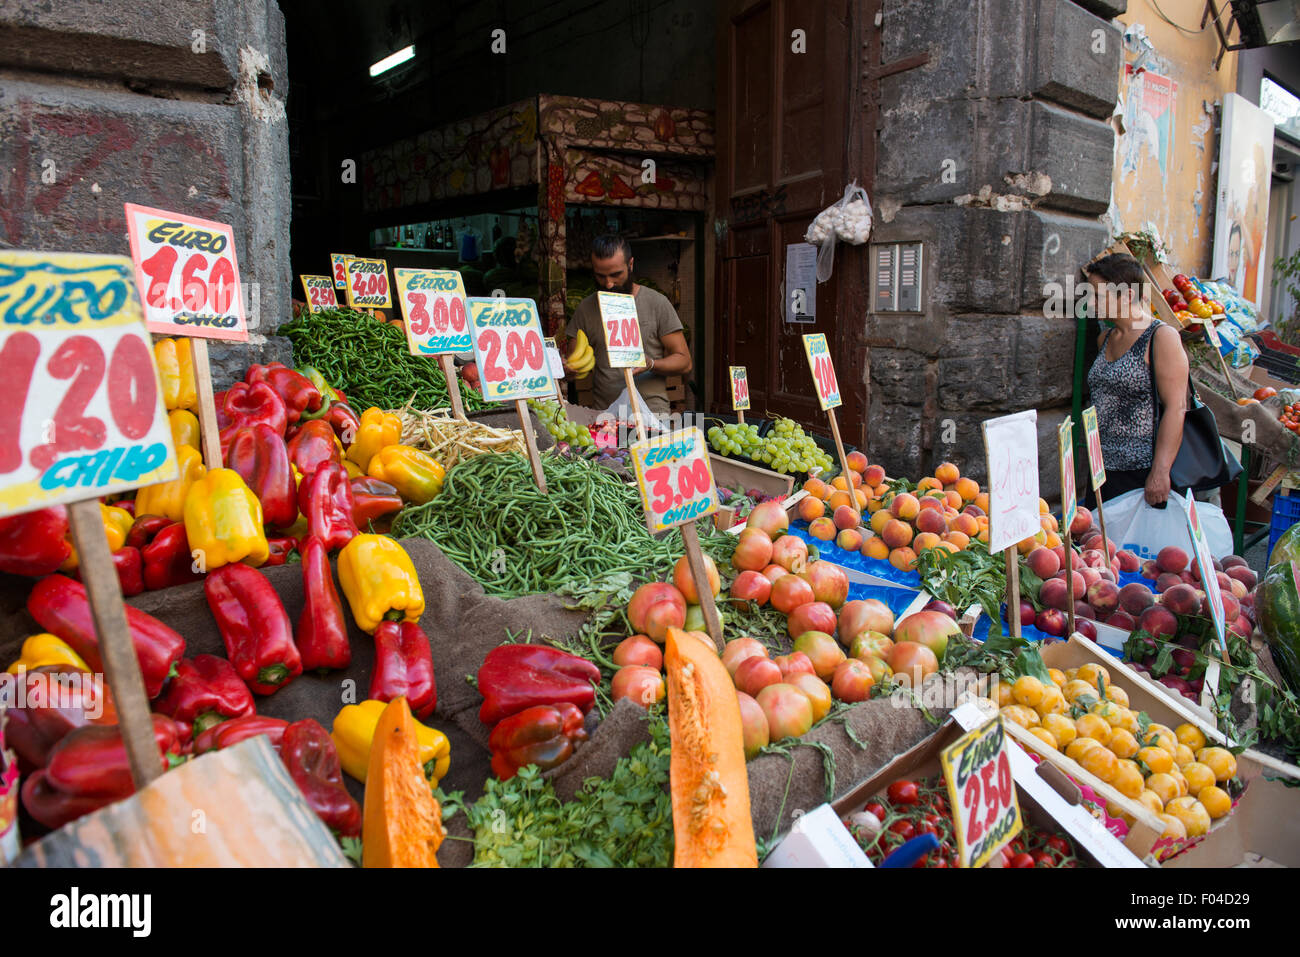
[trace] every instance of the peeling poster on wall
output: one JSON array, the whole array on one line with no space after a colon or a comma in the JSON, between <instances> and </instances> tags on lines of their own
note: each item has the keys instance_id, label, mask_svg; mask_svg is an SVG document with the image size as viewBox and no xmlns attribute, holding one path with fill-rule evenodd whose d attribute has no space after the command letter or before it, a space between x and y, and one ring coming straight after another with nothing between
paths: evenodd
<instances>
[{"instance_id":1,"label":"peeling poster on wall","mask_svg":"<svg viewBox=\"0 0 1300 957\"><path fill-rule=\"evenodd\" d=\"M1169 174L1168 161L1174 137L1174 115L1178 84L1170 78L1144 70L1130 73L1125 103L1124 123L1127 134L1121 138L1121 178L1126 178L1132 173L1140 170L1146 161L1153 160L1158 164L1162 181Z\"/></svg>"}]
</instances>

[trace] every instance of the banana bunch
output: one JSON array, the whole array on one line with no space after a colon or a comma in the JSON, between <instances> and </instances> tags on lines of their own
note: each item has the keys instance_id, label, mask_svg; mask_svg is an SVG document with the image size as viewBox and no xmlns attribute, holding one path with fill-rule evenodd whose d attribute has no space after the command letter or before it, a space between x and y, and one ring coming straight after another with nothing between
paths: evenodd
<instances>
[{"instance_id":1,"label":"banana bunch","mask_svg":"<svg viewBox=\"0 0 1300 957\"><path fill-rule=\"evenodd\" d=\"M578 377L582 377L588 375L594 367L594 354L585 332L579 329L575 341L575 346L565 362L566 367Z\"/></svg>"}]
</instances>

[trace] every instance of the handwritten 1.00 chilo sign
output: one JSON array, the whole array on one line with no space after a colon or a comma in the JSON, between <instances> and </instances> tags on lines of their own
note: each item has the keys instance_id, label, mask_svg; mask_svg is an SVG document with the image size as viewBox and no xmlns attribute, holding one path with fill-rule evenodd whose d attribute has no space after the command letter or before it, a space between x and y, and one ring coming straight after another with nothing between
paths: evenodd
<instances>
[{"instance_id":1,"label":"handwritten 1.00 chilo sign","mask_svg":"<svg viewBox=\"0 0 1300 957\"><path fill-rule=\"evenodd\" d=\"M699 519L717 510L718 501L703 432L697 428L689 428L635 443L630 448L636 478L649 525L655 533Z\"/></svg>"},{"instance_id":2,"label":"handwritten 1.00 chilo sign","mask_svg":"<svg viewBox=\"0 0 1300 957\"><path fill-rule=\"evenodd\" d=\"M229 225L128 203L124 205L132 258L148 331L155 333L244 342L248 340L233 233Z\"/></svg>"},{"instance_id":3,"label":"handwritten 1.00 chilo sign","mask_svg":"<svg viewBox=\"0 0 1300 957\"><path fill-rule=\"evenodd\" d=\"M176 460L149 337L145 327L131 261L121 256L0 250L0 366L6 374L7 398L0 406L0 516L121 492L177 478Z\"/></svg>"}]
</instances>

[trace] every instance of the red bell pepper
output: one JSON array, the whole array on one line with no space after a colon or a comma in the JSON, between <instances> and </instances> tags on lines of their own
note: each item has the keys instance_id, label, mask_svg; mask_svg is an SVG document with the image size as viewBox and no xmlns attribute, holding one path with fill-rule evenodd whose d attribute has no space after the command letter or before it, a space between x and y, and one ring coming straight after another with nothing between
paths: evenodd
<instances>
[{"instance_id":1,"label":"red bell pepper","mask_svg":"<svg viewBox=\"0 0 1300 957\"><path fill-rule=\"evenodd\" d=\"M202 654L190 659L183 659L178 663L176 675L169 682L166 693L156 704L156 710L187 726L194 737L226 719L245 717L254 714L255 708L252 695L229 661L214 655Z\"/></svg>"},{"instance_id":2,"label":"red bell pepper","mask_svg":"<svg viewBox=\"0 0 1300 957\"><path fill-rule=\"evenodd\" d=\"M81 584L61 575L50 575L37 583L28 597L27 610L44 630L62 639L96 672L104 671L98 638L85 589ZM132 642L136 651L147 694L150 699L156 698L173 667L184 654L186 640L174 630L146 613L127 605L126 614Z\"/></svg>"},{"instance_id":3,"label":"red bell pepper","mask_svg":"<svg viewBox=\"0 0 1300 957\"><path fill-rule=\"evenodd\" d=\"M307 802L326 825L343 836L357 837L361 830L361 808L344 786L341 766L336 747L328 732L315 720L307 719L292 723L284 731L280 749L281 759Z\"/></svg>"},{"instance_id":4,"label":"red bell pepper","mask_svg":"<svg viewBox=\"0 0 1300 957\"><path fill-rule=\"evenodd\" d=\"M47 772L42 768L26 776L21 791L21 800L24 808L32 819L46 827L55 830L81 817L114 803L119 798L111 797L67 794L54 788L49 782Z\"/></svg>"},{"instance_id":5,"label":"red bell pepper","mask_svg":"<svg viewBox=\"0 0 1300 957\"><path fill-rule=\"evenodd\" d=\"M477 689L484 699L479 718L485 725L493 725L505 718L531 707L569 702L576 706L585 714L593 706L595 698L593 683L602 681L599 669L590 661L546 645L511 644L497 646L489 652L477 674Z\"/></svg>"},{"instance_id":6,"label":"red bell pepper","mask_svg":"<svg viewBox=\"0 0 1300 957\"><path fill-rule=\"evenodd\" d=\"M272 428L262 422L251 426L232 428L228 433L229 442L223 441L223 459L226 465L238 473L260 501L265 524L277 528L287 528L295 522L298 516L295 481L285 440Z\"/></svg>"},{"instance_id":7,"label":"red bell pepper","mask_svg":"<svg viewBox=\"0 0 1300 957\"><path fill-rule=\"evenodd\" d=\"M301 558L305 601L295 634L304 670L311 671L347 668L351 661L351 652L343 606L335 585L326 547L319 538L309 535L301 544Z\"/></svg>"},{"instance_id":8,"label":"red bell pepper","mask_svg":"<svg viewBox=\"0 0 1300 957\"><path fill-rule=\"evenodd\" d=\"M194 571L192 556L184 523L176 522L161 530L142 551L144 563L144 584L148 589L155 590L200 581L204 576Z\"/></svg>"},{"instance_id":9,"label":"red bell pepper","mask_svg":"<svg viewBox=\"0 0 1300 957\"><path fill-rule=\"evenodd\" d=\"M267 538L269 551L268 558L260 567L272 567L286 564L293 553L300 546L297 538L290 536Z\"/></svg>"},{"instance_id":10,"label":"red bell pepper","mask_svg":"<svg viewBox=\"0 0 1300 957\"><path fill-rule=\"evenodd\" d=\"M125 541L126 545L142 549L150 543L160 531L175 523L173 520L164 516L154 515L137 516L129 531Z\"/></svg>"},{"instance_id":11,"label":"red bell pepper","mask_svg":"<svg viewBox=\"0 0 1300 957\"><path fill-rule=\"evenodd\" d=\"M415 622L382 621L374 632L375 656L369 692L370 699L388 702L404 695L413 714L423 719L435 710L437 696L430 641Z\"/></svg>"},{"instance_id":12,"label":"red bell pepper","mask_svg":"<svg viewBox=\"0 0 1300 957\"><path fill-rule=\"evenodd\" d=\"M143 576L143 563L141 549L129 545L125 545L111 554L112 563L119 579L119 584L124 597L132 597L141 593L146 587ZM81 569L80 565L68 573L75 581L82 581Z\"/></svg>"},{"instance_id":13,"label":"red bell pepper","mask_svg":"<svg viewBox=\"0 0 1300 957\"><path fill-rule=\"evenodd\" d=\"M13 705L6 710L4 741L16 753L20 773L26 774L47 764L51 749L69 733L81 727L94 724L113 725L119 720L106 683L93 684L90 674L62 665L48 665L25 671L15 682ZM58 695L50 694L57 683Z\"/></svg>"},{"instance_id":14,"label":"red bell pepper","mask_svg":"<svg viewBox=\"0 0 1300 957\"><path fill-rule=\"evenodd\" d=\"M543 771L558 766L572 755L575 742L587 740L583 712L571 703L561 702L553 706L544 705L528 708L499 722L490 735L489 744L492 754L491 767L499 779L508 780L522 767L535 763Z\"/></svg>"},{"instance_id":15,"label":"red bell pepper","mask_svg":"<svg viewBox=\"0 0 1300 957\"><path fill-rule=\"evenodd\" d=\"M37 577L49 574L57 570L70 555L69 526L66 510L63 506L54 506L0 519L0 572Z\"/></svg>"},{"instance_id":16,"label":"red bell pepper","mask_svg":"<svg viewBox=\"0 0 1300 957\"><path fill-rule=\"evenodd\" d=\"M329 462L341 464L342 458L333 429L328 423L319 418L301 423L288 443L288 458L304 477L311 475L319 465Z\"/></svg>"},{"instance_id":17,"label":"red bell pepper","mask_svg":"<svg viewBox=\"0 0 1300 957\"><path fill-rule=\"evenodd\" d=\"M331 403L323 418L331 427L336 435L345 446L352 444L360 427L360 419L356 412L344 401L340 400Z\"/></svg>"},{"instance_id":18,"label":"red bell pepper","mask_svg":"<svg viewBox=\"0 0 1300 957\"><path fill-rule=\"evenodd\" d=\"M218 568L207 575L204 585L207 600L223 638L229 659L240 676L255 694L269 695L302 673L302 660L293 640L289 617L275 590L261 573L241 563L231 563Z\"/></svg>"},{"instance_id":19,"label":"red bell pepper","mask_svg":"<svg viewBox=\"0 0 1300 957\"><path fill-rule=\"evenodd\" d=\"M309 534L318 537L329 551L341 548L360 533L352 517L354 501L346 469L338 463L323 463L310 475L305 476L298 487L298 505L307 522Z\"/></svg>"},{"instance_id":20,"label":"red bell pepper","mask_svg":"<svg viewBox=\"0 0 1300 957\"><path fill-rule=\"evenodd\" d=\"M251 715L221 722L209 728L197 737L194 744L194 753L197 755L233 746L243 741L261 734L267 735L273 747L279 752L284 731L289 723L281 719L258 715Z\"/></svg>"},{"instance_id":21,"label":"red bell pepper","mask_svg":"<svg viewBox=\"0 0 1300 957\"><path fill-rule=\"evenodd\" d=\"M223 402L219 408L224 415L227 424L221 428L223 449L226 444L226 433L232 429L264 424L271 428L278 436L283 437L289 421L284 402L268 384L261 382L255 384L235 383L223 395Z\"/></svg>"},{"instance_id":22,"label":"red bell pepper","mask_svg":"<svg viewBox=\"0 0 1300 957\"><path fill-rule=\"evenodd\" d=\"M308 378L278 362L273 362L265 365L252 364L247 371L244 381L249 384L265 383L279 396L286 408L288 424L295 423L306 414L310 417L321 413L323 398L320 391Z\"/></svg>"},{"instance_id":23,"label":"red bell pepper","mask_svg":"<svg viewBox=\"0 0 1300 957\"><path fill-rule=\"evenodd\" d=\"M359 529L370 529L371 523L402 509L403 502L395 487L390 484L368 476L361 476L350 480L354 503L352 513L354 522Z\"/></svg>"}]
</instances>

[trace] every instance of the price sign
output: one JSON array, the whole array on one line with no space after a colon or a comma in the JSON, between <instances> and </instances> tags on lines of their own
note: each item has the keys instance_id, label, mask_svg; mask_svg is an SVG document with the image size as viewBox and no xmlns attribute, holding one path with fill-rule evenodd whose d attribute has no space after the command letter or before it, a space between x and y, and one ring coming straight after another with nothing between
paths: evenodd
<instances>
[{"instance_id":1,"label":"price sign","mask_svg":"<svg viewBox=\"0 0 1300 957\"><path fill-rule=\"evenodd\" d=\"M168 420L163 405L149 334L146 330L131 260L118 256L0 250L0 317L0 365L10 377L6 400L0 407L0 516L120 492L177 478L178 474Z\"/></svg>"},{"instance_id":2,"label":"price sign","mask_svg":"<svg viewBox=\"0 0 1300 957\"><path fill-rule=\"evenodd\" d=\"M352 307L381 308L391 308L391 301L386 260L381 259L348 258L345 262L347 284L345 290L348 305Z\"/></svg>"},{"instance_id":3,"label":"price sign","mask_svg":"<svg viewBox=\"0 0 1300 957\"><path fill-rule=\"evenodd\" d=\"M1211 318L1203 320L1205 333L1209 342L1216 351L1221 351L1221 341L1214 322Z\"/></svg>"},{"instance_id":4,"label":"price sign","mask_svg":"<svg viewBox=\"0 0 1300 957\"><path fill-rule=\"evenodd\" d=\"M1082 415L1085 432L1092 487L1095 492L1105 484L1106 475L1100 440L1097 415L1095 405L1083 410Z\"/></svg>"},{"instance_id":5,"label":"price sign","mask_svg":"<svg viewBox=\"0 0 1300 957\"><path fill-rule=\"evenodd\" d=\"M703 432L698 428L688 428L631 444L630 451L638 484L649 527L656 532L694 521L717 510L718 501Z\"/></svg>"},{"instance_id":6,"label":"price sign","mask_svg":"<svg viewBox=\"0 0 1300 957\"><path fill-rule=\"evenodd\" d=\"M1058 428L1058 446L1063 508L1062 529L1069 529L1077 512L1077 493L1073 455L1072 420L1067 417Z\"/></svg>"},{"instance_id":7,"label":"price sign","mask_svg":"<svg viewBox=\"0 0 1300 957\"><path fill-rule=\"evenodd\" d=\"M468 299L474 352L478 366L483 397L489 401L503 402L551 395L555 389L547 364L541 324L533 299L493 297Z\"/></svg>"},{"instance_id":8,"label":"price sign","mask_svg":"<svg viewBox=\"0 0 1300 957\"><path fill-rule=\"evenodd\" d=\"M330 253L331 265L331 270L333 282L336 289L347 289L347 278L346 261L354 257L350 254Z\"/></svg>"},{"instance_id":9,"label":"price sign","mask_svg":"<svg viewBox=\"0 0 1300 957\"><path fill-rule=\"evenodd\" d=\"M549 371L554 379L561 380L566 378L563 360L554 337L544 337L544 343Z\"/></svg>"},{"instance_id":10,"label":"price sign","mask_svg":"<svg viewBox=\"0 0 1300 957\"><path fill-rule=\"evenodd\" d=\"M1194 554L1199 568L1203 570L1201 584L1205 592L1218 638L1226 659L1227 654L1225 610L1218 580L1214 572L1213 557L1198 516L1193 495L1189 494L1185 501L1186 517Z\"/></svg>"},{"instance_id":11,"label":"price sign","mask_svg":"<svg viewBox=\"0 0 1300 957\"><path fill-rule=\"evenodd\" d=\"M124 205L131 252L148 332L246 342L248 338L232 229L227 225L128 203Z\"/></svg>"},{"instance_id":12,"label":"price sign","mask_svg":"<svg viewBox=\"0 0 1300 957\"><path fill-rule=\"evenodd\" d=\"M645 354L634 296L630 294L598 291L597 295L606 343L609 364L611 368L639 369L645 366Z\"/></svg>"},{"instance_id":13,"label":"price sign","mask_svg":"<svg viewBox=\"0 0 1300 957\"><path fill-rule=\"evenodd\" d=\"M823 411L842 405L842 401L829 350L824 334L807 334L802 337L805 350L812 373L820 406Z\"/></svg>"},{"instance_id":14,"label":"price sign","mask_svg":"<svg viewBox=\"0 0 1300 957\"><path fill-rule=\"evenodd\" d=\"M988 863L996 852L1023 830L1002 719L996 716L991 722L964 735L941 753L940 759L948 789L961 866L981 867Z\"/></svg>"},{"instance_id":15,"label":"price sign","mask_svg":"<svg viewBox=\"0 0 1300 957\"><path fill-rule=\"evenodd\" d=\"M988 467L990 503L989 528L989 552L994 553L1014 545L1040 531L1037 427L1035 409L984 421L982 427Z\"/></svg>"},{"instance_id":16,"label":"price sign","mask_svg":"<svg viewBox=\"0 0 1300 957\"><path fill-rule=\"evenodd\" d=\"M315 275L301 275L300 280L304 290L309 311L313 313L329 308L334 308L338 305L333 283L330 277Z\"/></svg>"},{"instance_id":17,"label":"price sign","mask_svg":"<svg viewBox=\"0 0 1300 957\"><path fill-rule=\"evenodd\" d=\"M466 352L473 346L468 325L465 291L460 271L398 268L394 271L399 303L403 313L410 352L415 355L436 355Z\"/></svg>"},{"instance_id":18,"label":"price sign","mask_svg":"<svg viewBox=\"0 0 1300 957\"><path fill-rule=\"evenodd\" d=\"M744 411L750 409L750 400L746 366L730 366L729 369L733 407L733 411Z\"/></svg>"}]
</instances>

